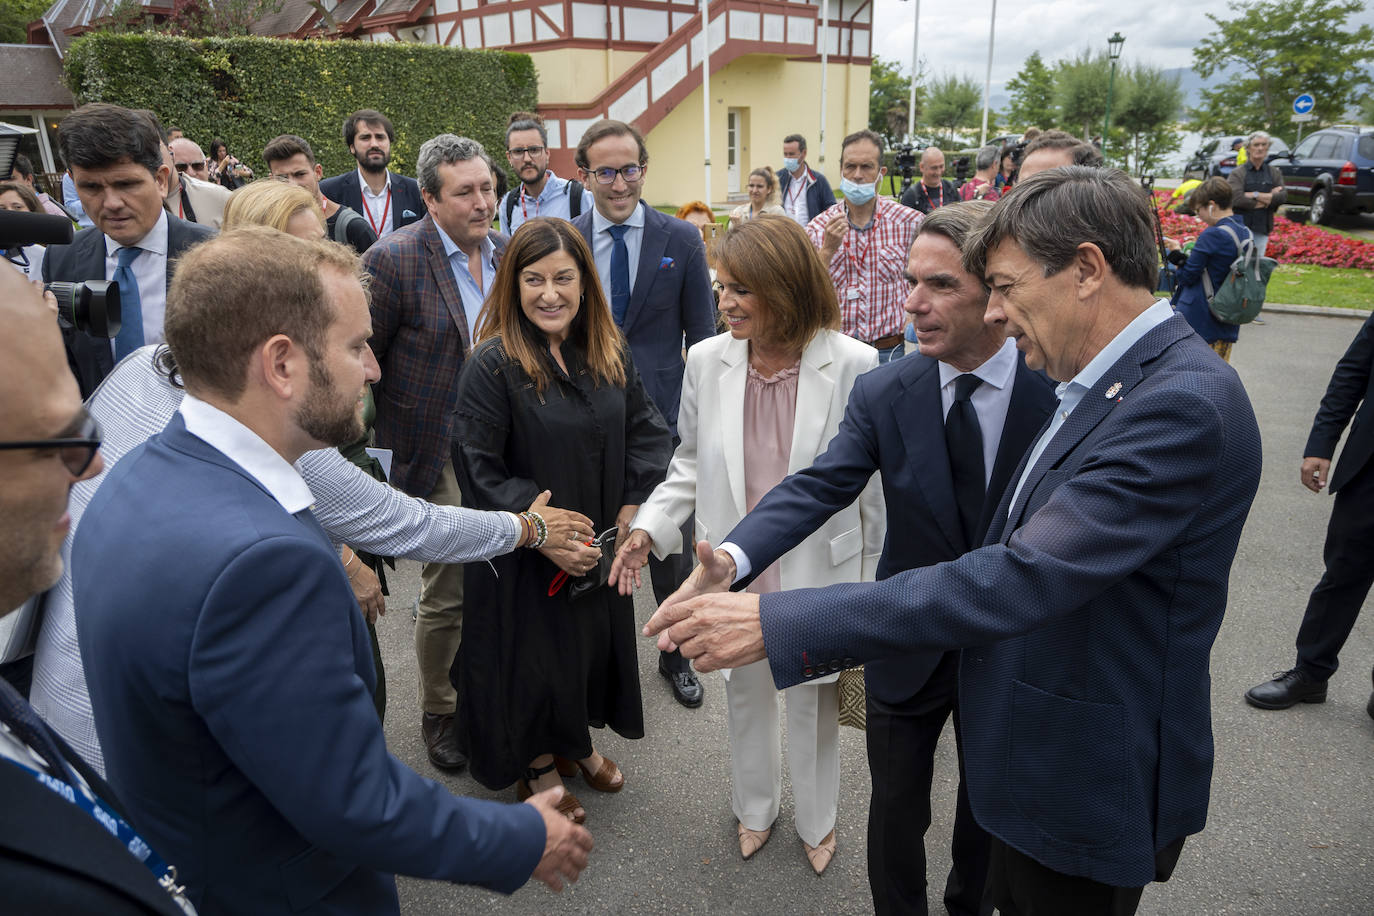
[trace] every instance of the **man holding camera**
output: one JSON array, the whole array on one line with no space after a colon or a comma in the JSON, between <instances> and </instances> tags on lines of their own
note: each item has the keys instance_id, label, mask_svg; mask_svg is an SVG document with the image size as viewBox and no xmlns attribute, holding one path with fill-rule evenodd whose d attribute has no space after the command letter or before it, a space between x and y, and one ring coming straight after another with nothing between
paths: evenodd
<instances>
[{"instance_id":1,"label":"man holding camera","mask_svg":"<svg viewBox=\"0 0 1374 916\"><path fill-rule=\"evenodd\" d=\"M59 145L84 209L95 226L78 234L72 244L49 246L41 270L44 282L101 280L118 282L123 325L113 341L95 338L70 327L62 328L69 364L79 383L81 398L88 397L119 359L141 346L162 341L167 286L175 259L191 246L213 235L213 230L180 219L163 209L171 172L162 159L160 130L148 115L114 105L93 102L76 110L59 127Z\"/></svg>"}]
</instances>

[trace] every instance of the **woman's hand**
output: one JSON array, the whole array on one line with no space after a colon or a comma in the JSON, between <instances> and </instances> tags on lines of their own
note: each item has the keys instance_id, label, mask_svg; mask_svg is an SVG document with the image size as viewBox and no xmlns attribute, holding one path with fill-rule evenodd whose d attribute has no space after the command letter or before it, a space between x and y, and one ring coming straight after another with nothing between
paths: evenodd
<instances>
[{"instance_id":1,"label":"woman's hand","mask_svg":"<svg viewBox=\"0 0 1374 916\"><path fill-rule=\"evenodd\" d=\"M577 511L548 506L551 491L545 490L531 504L528 510L543 517L548 533L544 546L566 544L571 542L584 543L593 539L596 535L591 520Z\"/></svg>"},{"instance_id":2,"label":"woman's hand","mask_svg":"<svg viewBox=\"0 0 1374 916\"><path fill-rule=\"evenodd\" d=\"M616 516L615 521L617 529L617 544L623 543L626 539L630 530L630 526L638 510L638 504L627 504L622 506Z\"/></svg>"},{"instance_id":3,"label":"woman's hand","mask_svg":"<svg viewBox=\"0 0 1374 916\"><path fill-rule=\"evenodd\" d=\"M567 541L557 544L547 543L538 551L570 576L582 576L594 569L601 555L600 549L580 542Z\"/></svg>"},{"instance_id":4,"label":"woman's hand","mask_svg":"<svg viewBox=\"0 0 1374 916\"><path fill-rule=\"evenodd\" d=\"M648 563L648 557L652 544L652 539L645 529L635 529L621 544L609 574L609 583L616 585L621 596L628 596L641 585L640 570Z\"/></svg>"},{"instance_id":5,"label":"woman's hand","mask_svg":"<svg viewBox=\"0 0 1374 916\"><path fill-rule=\"evenodd\" d=\"M1177 251L1181 249L1181 245L1177 240L1167 237L1161 237L1166 248L1170 251Z\"/></svg>"}]
</instances>

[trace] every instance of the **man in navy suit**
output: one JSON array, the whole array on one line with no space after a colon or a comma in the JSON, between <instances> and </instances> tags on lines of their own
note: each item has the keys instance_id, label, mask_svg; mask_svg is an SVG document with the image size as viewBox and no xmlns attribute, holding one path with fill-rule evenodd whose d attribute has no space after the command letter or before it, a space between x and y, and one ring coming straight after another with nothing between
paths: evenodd
<instances>
[{"instance_id":1,"label":"man in navy suit","mask_svg":"<svg viewBox=\"0 0 1374 916\"><path fill-rule=\"evenodd\" d=\"M188 255L169 295L167 333L187 394L166 430L128 453L110 473L89 506L71 552L79 638L107 769L152 845L175 862L198 910L230 913L399 913L393 872L486 886L509 894L534 875L556 886L577 876L591 847L590 835L550 807L562 792L541 793L535 805L505 805L456 797L390 756L372 701L375 673L363 617L334 547L308 507L314 498L292 465L305 451L355 441L362 431L363 386L379 376L370 348L371 321L357 257L341 245L297 240L263 227L232 231Z\"/></svg>"},{"instance_id":2,"label":"man in navy suit","mask_svg":"<svg viewBox=\"0 0 1374 916\"><path fill-rule=\"evenodd\" d=\"M981 279L962 269L961 245L992 203L953 204L929 216L918 229L908 257L906 310L916 330L921 353L882 366L858 378L838 433L814 464L775 487L724 540L739 569L764 569L857 496L875 471L880 471L893 535L885 543L876 578L953 559L980 545L994 509L1020 460L1050 414L1056 397L1044 376L1027 369L1000 326L983 322L989 294ZM869 880L877 913L927 913L924 834L931 821L930 795L936 747L946 720L953 714L958 742L957 651L930 651L873 661L866 666L868 755L873 787L868 826ZM955 915L991 912L983 904L988 839L972 817L961 777L952 849L953 866L943 894L947 910ZM966 409L976 421L978 435L966 452L959 423ZM970 498L961 502L964 466L975 476Z\"/></svg>"},{"instance_id":3,"label":"man in navy suit","mask_svg":"<svg viewBox=\"0 0 1374 916\"><path fill-rule=\"evenodd\" d=\"M161 342L167 288L178 256L193 245L213 235L213 230L181 219L167 212L162 205L168 190L170 169L163 161L160 128L147 113L95 102L81 107L61 121L59 145L84 208L96 225L79 233L71 244L49 246L42 263L43 282L61 281L112 280L120 283L123 327L114 341L96 338L70 327L62 328L69 364L78 381L83 399L90 395L118 360L144 344Z\"/></svg>"},{"instance_id":4,"label":"man in navy suit","mask_svg":"<svg viewBox=\"0 0 1374 916\"><path fill-rule=\"evenodd\" d=\"M988 894L1002 913L1134 913L1145 884L1170 876L1187 836L1205 825L1212 764L1209 657L1226 605L1229 572L1260 474L1261 437L1240 378L1153 291L1157 269L1150 204L1123 173L1074 166L1043 171L998 203L964 249L964 264L992 289L986 321L1002 326L1034 367L1059 381L1060 405L1010 480L981 547L951 562L903 572L879 582L769 595L713 594L667 604L647 626L707 670L769 658L779 688L865 661L920 650L962 648L959 669L961 725L970 801L978 823L991 834ZM732 576L734 561L719 550L720 565Z\"/></svg>"},{"instance_id":5,"label":"man in navy suit","mask_svg":"<svg viewBox=\"0 0 1374 916\"><path fill-rule=\"evenodd\" d=\"M836 201L828 181L824 175L810 169L806 162L807 146L805 137L799 134L792 134L783 139L783 168L778 175L782 205L787 214L804 227L814 217L834 206Z\"/></svg>"},{"instance_id":6,"label":"man in navy suit","mask_svg":"<svg viewBox=\"0 0 1374 916\"><path fill-rule=\"evenodd\" d=\"M632 125L605 119L589 127L579 142L575 158L583 185L591 194L595 205L572 222L590 245L615 322L627 339L637 369L647 391L663 415L676 442L676 425L685 366L682 350L714 334L714 298L701 235L692 225L661 213L641 202L649 155L642 136ZM669 682L677 700L689 709L702 705L703 688L687 661L676 650L660 654L659 671ZM650 572L656 600L661 602L679 586L690 568L691 556L685 550L664 560L650 559ZM691 519L683 528L685 542L691 542ZM606 527L621 520L596 520Z\"/></svg>"},{"instance_id":7,"label":"man in navy suit","mask_svg":"<svg viewBox=\"0 0 1374 916\"><path fill-rule=\"evenodd\" d=\"M8 682L0 679L0 815L0 884L7 913L98 913L177 916L183 912L158 883L158 878L95 815L121 814L122 807L109 786L50 728ZM66 368L60 336L37 291L15 271L0 271L0 320L7 332L0 340L0 446L0 526L7 548L0 557L0 615L51 587L62 573L61 545L68 526L67 503L72 485L101 473L99 431L82 408L77 385ZM80 804L97 798L104 803L101 809Z\"/></svg>"},{"instance_id":8,"label":"man in navy suit","mask_svg":"<svg viewBox=\"0 0 1374 916\"><path fill-rule=\"evenodd\" d=\"M324 179L319 184L319 191L328 199L361 213L379 239L404 226L421 220L426 212L417 180L387 170L396 133L388 117L376 110L364 109L352 113L343 124L343 136L346 145L358 163L358 169Z\"/></svg>"}]
</instances>

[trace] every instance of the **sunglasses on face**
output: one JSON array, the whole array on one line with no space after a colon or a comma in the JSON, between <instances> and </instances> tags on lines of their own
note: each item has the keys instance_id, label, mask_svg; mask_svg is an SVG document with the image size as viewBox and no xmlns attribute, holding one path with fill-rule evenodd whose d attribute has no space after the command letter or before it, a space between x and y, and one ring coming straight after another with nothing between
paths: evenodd
<instances>
[{"instance_id":1,"label":"sunglasses on face","mask_svg":"<svg viewBox=\"0 0 1374 916\"><path fill-rule=\"evenodd\" d=\"M184 173L190 170L198 172L203 172L207 170L207 166L203 163L175 163L175 168L178 173Z\"/></svg>"},{"instance_id":2,"label":"sunglasses on face","mask_svg":"<svg viewBox=\"0 0 1374 916\"><path fill-rule=\"evenodd\" d=\"M76 436L41 440L29 440L0 442L0 450L40 449L57 451L61 460L69 472L75 477L79 477L88 469L101 445L101 430L96 420L83 410L83 419Z\"/></svg>"}]
</instances>

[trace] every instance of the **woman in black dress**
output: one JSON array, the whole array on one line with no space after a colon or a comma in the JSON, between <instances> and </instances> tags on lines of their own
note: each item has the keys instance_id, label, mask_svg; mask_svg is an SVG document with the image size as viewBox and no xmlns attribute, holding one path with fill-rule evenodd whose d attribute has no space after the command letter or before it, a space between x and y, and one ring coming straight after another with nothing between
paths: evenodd
<instances>
[{"instance_id":1,"label":"woman in black dress","mask_svg":"<svg viewBox=\"0 0 1374 916\"><path fill-rule=\"evenodd\" d=\"M522 224L507 248L478 321L477 343L460 376L454 430L453 461L466 507L522 511L545 488L557 504L591 517L598 531L623 530L641 502L663 478L673 449L667 427L642 385L598 283L593 255L580 234L565 220L544 218ZM615 764L595 751L587 728L609 726L626 739L644 736L632 599L605 585L573 599L571 580L597 570L599 548L567 541L465 567L464 636L450 675L459 695L458 737L475 779L492 790L516 783L519 798L562 784L560 777L581 771L592 789L615 792L625 780ZM559 809L579 823L586 817L578 799L568 794Z\"/></svg>"}]
</instances>

